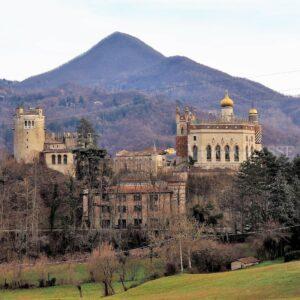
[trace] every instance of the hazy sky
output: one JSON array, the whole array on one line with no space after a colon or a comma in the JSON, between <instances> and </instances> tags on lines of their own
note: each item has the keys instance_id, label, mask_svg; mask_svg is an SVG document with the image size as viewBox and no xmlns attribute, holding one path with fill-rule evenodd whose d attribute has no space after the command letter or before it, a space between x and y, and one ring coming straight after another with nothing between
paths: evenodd
<instances>
[{"instance_id":1,"label":"hazy sky","mask_svg":"<svg viewBox=\"0 0 300 300\"><path fill-rule=\"evenodd\" d=\"M19 80L54 68L87 50L103 38L116 30L136 36L165 55L184 55L198 62L218 69L236 76L248 77L287 94L300 94L300 0L292 0L166 0L64 0L0 0L0 78Z\"/></svg>"}]
</instances>

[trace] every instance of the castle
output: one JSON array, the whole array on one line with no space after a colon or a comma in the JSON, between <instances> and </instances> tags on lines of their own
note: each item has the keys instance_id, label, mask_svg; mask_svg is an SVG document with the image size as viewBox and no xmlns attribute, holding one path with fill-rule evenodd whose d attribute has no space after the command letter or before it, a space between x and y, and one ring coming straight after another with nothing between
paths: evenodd
<instances>
[{"instance_id":1,"label":"castle","mask_svg":"<svg viewBox=\"0 0 300 300\"><path fill-rule=\"evenodd\" d=\"M262 129L259 123L259 118L258 111L254 108L249 109L248 119L237 118L234 113L234 102L226 92L225 97L220 101L221 107L221 114L211 119L202 120L196 118L195 114L186 107L184 113L181 114L180 110L177 106L176 113L176 144L177 164L189 162L202 169L238 169L241 163L247 160L254 151L262 149Z\"/></svg>"},{"instance_id":2,"label":"castle","mask_svg":"<svg viewBox=\"0 0 300 300\"><path fill-rule=\"evenodd\" d=\"M74 176L75 169L74 164L74 156L72 150L77 146L77 136L73 133L64 133L60 135L56 135L52 133L46 132L45 125L45 117L41 108L30 108L29 110L25 110L21 107L16 109L14 117L14 156L17 162L32 163L37 160L42 161L50 168L60 172L66 175Z\"/></svg>"}]
</instances>

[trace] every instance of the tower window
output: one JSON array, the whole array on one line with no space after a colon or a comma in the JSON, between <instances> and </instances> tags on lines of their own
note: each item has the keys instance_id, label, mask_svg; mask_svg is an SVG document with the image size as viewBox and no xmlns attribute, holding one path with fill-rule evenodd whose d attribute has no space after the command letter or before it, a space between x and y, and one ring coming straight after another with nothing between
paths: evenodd
<instances>
[{"instance_id":1,"label":"tower window","mask_svg":"<svg viewBox=\"0 0 300 300\"><path fill-rule=\"evenodd\" d=\"M56 164L56 157L53 153L52 158L52 163L53 165Z\"/></svg>"},{"instance_id":2,"label":"tower window","mask_svg":"<svg viewBox=\"0 0 300 300\"><path fill-rule=\"evenodd\" d=\"M193 159L196 163L198 160L198 149L196 145L194 145L193 148Z\"/></svg>"},{"instance_id":3,"label":"tower window","mask_svg":"<svg viewBox=\"0 0 300 300\"><path fill-rule=\"evenodd\" d=\"M225 159L226 161L230 161L230 148L227 144L225 147Z\"/></svg>"},{"instance_id":4,"label":"tower window","mask_svg":"<svg viewBox=\"0 0 300 300\"><path fill-rule=\"evenodd\" d=\"M197 137L195 136L193 138L195 142L197 139Z\"/></svg>"},{"instance_id":5,"label":"tower window","mask_svg":"<svg viewBox=\"0 0 300 300\"><path fill-rule=\"evenodd\" d=\"M184 129L185 128L181 127L181 135L185 134L184 133Z\"/></svg>"},{"instance_id":6,"label":"tower window","mask_svg":"<svg viewBox=\"0 0 300 300\"><path fill-rule=\"evenodd\" d=\"M26 129L27 127L27 122L26 119L24 123L26 123L24 125Z\"/></svg>"},{"instance_id":7,"label":"tower window","mask_svg":"<svg viewBox=\"0 0 300 300\"><path fill-rule=\"evenodd\" d=\"M206 148L206 155L207 161L211 161L212 155L211 147L209 144Z\"/></svg>"},{"instance_id":8,"label":"tower window","mask_svg":"<svg viewBox=\"0 0 300 300\"><path fill-rule=\"evenodd\" d=\"M65 165L69 162L68 161L67 155L64 155L63 157L63 161Z\"/></svg>"},{"instance_id":9,"label":"tower window","mask_svg":"<svg viewBox=\"0 0 300 300\"><path fill-rule=\"evenodd\" d=\"M235 161L239 161L239 148L237 144L234 149L234 159Z\"/></svg>"},{"instance_id":10,"label":"tower window","mask_svg":"<svg viewBox=\"0 0 300 300\"><path fill-rule=\"evenodd\" d=\"M216 161L221 161L221 148L218 144L215 149L216 153Z\"/></svg>"},{"instance_id":11,"label":"tower window","mask_svg":"<svg viewBox=\"0 0 300 300\"><path fill-rule=\"evenodd\" d=\"M57 159L57 163L60 164L62 163L62 159L61 155L58 155Z\"/></svg>"}]
</instances>

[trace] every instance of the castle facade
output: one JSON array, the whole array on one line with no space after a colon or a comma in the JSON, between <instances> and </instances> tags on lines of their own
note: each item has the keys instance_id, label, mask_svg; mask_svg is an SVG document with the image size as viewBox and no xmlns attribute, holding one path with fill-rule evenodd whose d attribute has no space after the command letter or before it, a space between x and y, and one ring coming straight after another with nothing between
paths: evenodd
<instances>
[{"instance_id":1,"label":"castle facade","mask_svg":"<svg viewBox=\"0 0 300 300\"><path fill-rule=\"evenodd\" d=\"M35 161L42 161L50 168L60 172L66 175L74 176L75 169L74 166L74 156L72 149L76 146L77 142L76 134L72 133L64 133L60 135L56 135L52 133L46 132L45 125L45 117L41 108L30 108L28 111L21 107L16 109L14 117L14 156L17 162L32 163Z\"/></svg>"},{"instance_id":2,"label":"castle facade","mask_svg":"<svg viewBox=\"0 0 300 300\"><path fill-rule=\"evenodd\" d=\"M248 119L244 119L237 117L234 113L234 102L226 92L224 99L221 100L221 112L218 116L205 120L199 119L186 107L182 114L177 106L176 112L176 125L177 129L176 136L176 143L177 163L186 162L191 162L195 167L199 167L203 169L238 169L241 163L247 160L255 150L261 151L262 147L262 129L259 123L259 118L258 111L254 108L249 109Z\"/></svg>"}]
</instances>

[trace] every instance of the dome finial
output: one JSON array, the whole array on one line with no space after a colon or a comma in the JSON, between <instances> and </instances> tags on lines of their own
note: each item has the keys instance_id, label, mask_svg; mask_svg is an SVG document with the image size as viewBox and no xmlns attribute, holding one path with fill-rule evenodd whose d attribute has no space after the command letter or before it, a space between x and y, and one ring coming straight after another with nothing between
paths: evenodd
<instances>
[{"instance_id":1,"label":"dome finial","mask_svg":"<svg viewBox=\"0 0 300 300\"><path fill-rule=\"evenodd\" d=\"M222 107L225 107L229 106L233 107L234 103L234 101L229 97L228 90L225 90L225 95L223 99L222 99L220 103Z\"/></svg>"}]
</instances>

